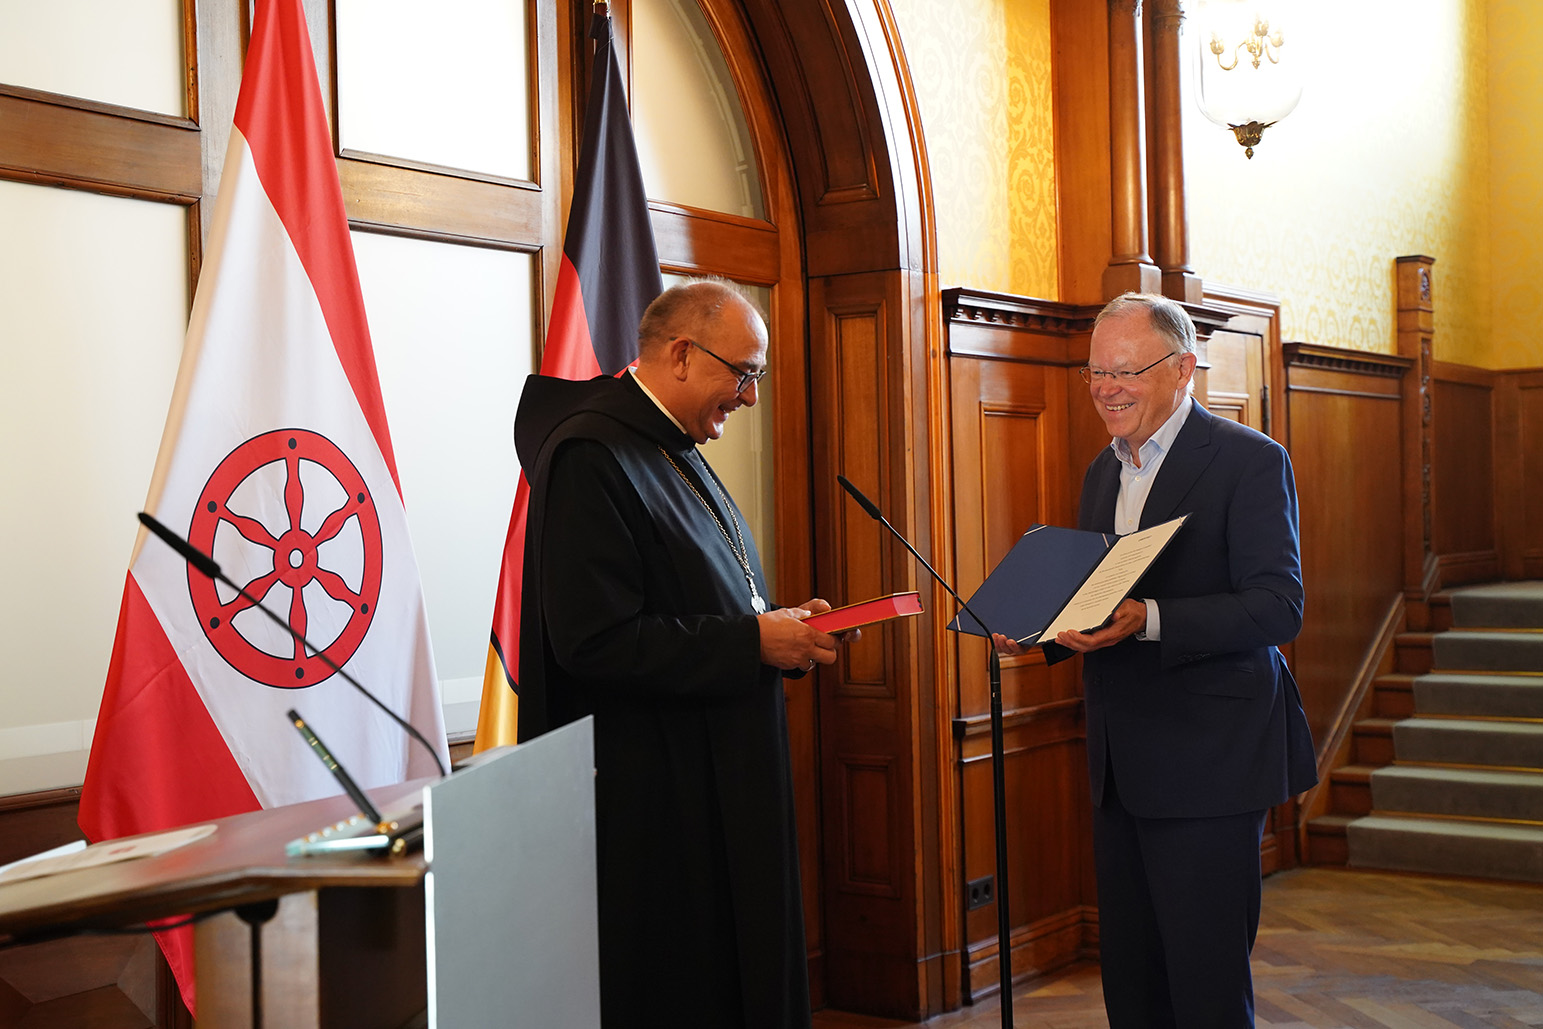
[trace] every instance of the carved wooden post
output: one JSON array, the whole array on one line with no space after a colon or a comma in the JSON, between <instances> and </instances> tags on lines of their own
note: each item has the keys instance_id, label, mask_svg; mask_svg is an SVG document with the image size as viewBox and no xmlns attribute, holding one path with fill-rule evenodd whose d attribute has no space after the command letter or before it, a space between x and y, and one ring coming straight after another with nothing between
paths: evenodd
<instances>
[{"instance_id":1,"label":"carved wooden post","mask_svg":"<svg viewBox=\"0 0 1543 1029\"><path fill-rule=\"evenodd\" d=\"M1187 203L1184 183L1180 31L1184 17L1183 0L1148 0L1148 38L1153 71L1152 123L1151 143L1154 159L1154 255L1161 274L1162 294L1185 303L1203 302L1202 280L1191 270L1187 233Z\"/></svg>"},{"instance_id":2,"label":"carved wooden post","mask_svg":"<svg viewBox=\"0 0 1543 1029\"><path fill-rule=\"evenodd\" d=\"M1432 378L1433 299L1432 276L1433 258L1417 255L1396 257L1397 309L1397 345L1399 355L1413 359L1412 380L1404 384L1403 401L1405 591L1410 600L1424 602L1439 585L1437 564L1432 549L1433 480L1432 475ZM1411 610L1424 610L1423 604L1416 604ZM1425 628L1411 623L1411 629Z\"/></svg>"},{"instance_id":3,"label":"carved wooden post","mask_svg":"<svg viewBox=\"0 0 1543 1029\"><path fill-rule=\"evenodd\" d=\"M1143 97L1142 42L1140 0L1109 0L1110 157L1111 165L1111 259L1102 279L1106 299L1128 290L1155 292L1161 287L1161 275L1148 253Z\"/></svg>"}]
</instances>

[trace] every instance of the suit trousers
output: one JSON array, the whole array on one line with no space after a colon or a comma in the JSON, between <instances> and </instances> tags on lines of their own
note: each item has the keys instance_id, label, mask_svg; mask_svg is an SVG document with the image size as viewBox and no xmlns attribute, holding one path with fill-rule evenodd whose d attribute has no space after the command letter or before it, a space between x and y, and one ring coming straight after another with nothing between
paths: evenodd
<instances>
[{"instance_id":1,"label":"suit trousers","mask_svg":"<svg viewBox=\"0 0 1543 1029\"><path fill-rule=\"evenodd\" d=\"M1103 804L1094 808L1093 829L1099 905L1100 958L1104 999L1111 1029L1253 1029L1255 1008L1249 960L1260 917L1261 877L1259 854L1265 810L1211 818L1141 818L1128 813L1121 803L1109 767Z\"/></svg>"}]
</instances>

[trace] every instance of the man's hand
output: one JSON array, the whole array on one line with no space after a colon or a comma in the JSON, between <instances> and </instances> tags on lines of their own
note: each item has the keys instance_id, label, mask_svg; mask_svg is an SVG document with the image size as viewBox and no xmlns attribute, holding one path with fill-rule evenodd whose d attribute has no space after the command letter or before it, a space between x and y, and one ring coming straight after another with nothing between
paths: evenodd
<instances>
[{"instance_id":1,"label":"man's hand","mask_svg":"<svg viewBox=\"0 0 1543 1029\"><path fill-rule=\"evenodd\" d=\"M1027 648L1023 647L1018 641L999 633L993 633L991 638L998 653L1005 656L1017 656L1027 652Z\"/></svg>"},{"instance_id":2,"label":"man's hand","mask_svg":"<svg viewBox=\"0 0 1543 1029\"><path fill-rule=\"evenodd\" d=\"M803 624L804 618L831 610L831 604L816 597L795 608L781 608L757 616L760 632L760 653L762 662L785 670L812 669L816 663L830 664L835 662L837 637ZM843 638L855 638L861 634L854 633L843 634Z\"/></svg>"},{"instance_id":3,"label":"man's hand","mask_svg":"<svg viewBox=\"0 0 1543 1029\"><path fill-rule=\"evenodd\" d=\"M1145 601L1127 598L1123 600L1105 624L1096 630L1086 633L1069 630L1061 632L1056 638L1056 642L1076 652L1085 653L1114 645L1134 634L1146 630L1147 610Z\"/></svg>"}]
</instances>

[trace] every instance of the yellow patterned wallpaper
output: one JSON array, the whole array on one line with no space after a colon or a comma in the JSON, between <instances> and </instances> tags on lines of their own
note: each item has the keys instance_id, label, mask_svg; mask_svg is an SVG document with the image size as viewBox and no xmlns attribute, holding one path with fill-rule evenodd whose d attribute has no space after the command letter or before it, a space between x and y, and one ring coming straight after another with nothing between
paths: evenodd
<instances>
[{"instance_id":1,"label":"yellow patterned wallpaper","mask_svg":"<svg viewBox=\"0 0 1543 1029\"><path fill-rule=\"evenodd\" d=\"M1049 0L890 0L918 97L932 178L940 283L1054 299L1057 290L1054 143L1051 91Z\"/></svg>"},{"instance_id":2,"label":"yellow patterned wallpaper","mask_svg":"<svg viewBox=\"0 0 1543 1029\"><path fill-rule=\"evenodd\" d=\"M1543 123L1538 116L1543 94L1543 5L1536 0L1492 0L1488 3L1490 188L1493 231L1491 240L1493 361L1483 362L1492 367L1523 368L1543 367L1543 289L1539 282L1539 270L1543 268Z\"/></svg>"},{"instance_id":3,"label":"yellow patterned wallpaper","mask_svg":"<svg viewBox=\"0 0 1543 1029\"><path fill-rule=\"evenodd\" d=\"M1282 299L1282 338L1382 352L1395 348L1394 257L1413 253L1435 257L1437 359L1494 368L1543 367L1543 292L1536 270L1543 265L1543 122L1536 115L1543 89L1543 2L1533 0L1288 0L1300 22L1291 39L1309 59L1308 86L1297 110L1269 131L1250 162L1230 134L1185 107L1185 143L1192 265L1208 281L1274 293ZM917 92L933 180L941 283L1056 299L1055 179L1048 0L890 0Z\"/></svg>"},{"instance_id":4,"label":"yellow patterned wallpaper","mask_svg":"<svg viewBox=\"0 0 1543 1029\"><path fill-rule=\"evenodd\" d=\"M1250 162L1228 132L1186 108L1185 150L1193 265L1207 280L1269 291L1282 298L1282 338L1382 352L1395 348L1394 256L1413 254L1433 256L1436 306L1434 352L1437 359L1495 367L1512 363L1491 345L1492 225L1488 107L1486 0L1297 0L1304 30L1290 38L1309 56L1307 86L1297 110L1267 133ZM1528 171L1535 183L1539 159L1533 154ZM1516 0L1510 7L1535 6L1535 0Z\"/></svg>"}]
</instances>

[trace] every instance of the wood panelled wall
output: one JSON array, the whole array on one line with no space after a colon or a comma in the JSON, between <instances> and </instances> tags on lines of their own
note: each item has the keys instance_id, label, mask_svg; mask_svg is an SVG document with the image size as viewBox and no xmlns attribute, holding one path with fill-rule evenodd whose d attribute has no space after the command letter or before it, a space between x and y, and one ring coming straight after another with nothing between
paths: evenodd
<instances>
[{"instance_id":1,"label":"wood panelled wall","mask_svg":"<svg viewBox=\"0 0 1543 1029\"><path fill-rule=\"evenodd\" d=\"M1431 547L1439 562L1441 580L1444 585L1491 580L1501 575L1495 501L1495 373L1435 361L1432 368L1432 416L1435 439L1432 451Z\"/></svg>"},{"instance_id":2,"label":"wood panelled wall","mask_svg":"<svg viewBox=\"0 0 1543 1029\"><path fill-rule=\"evenodd\" d=\"M1432 364L1431 414L1432 434L1431 544L1442 587L1489 580L1543 578L1543 369L1489 370L1437 361Z\"/></svg>"},{"instance_id":3,"label":"wood panelled wall","mask_svg":"<svg viewBox=\"0 0 1543 1029\"><path fill-rule=\"evenodd\" d=\"M970 596L1031 523L1074 524L1080 470L1101 444L1077 369L1086 359L1092 312L1078 307L951 290L946 295L952 438L953 561L960 594ZM1008 906L1014 974L1054 968L1097 949L1080 661L1047 666L1038 650L1002 661L1003 749L1007 812ZM971 880L994 877L996 871L987 643L976 636L955 636L948 647L956 663L950 786L956 791L962 829L959 894ZM990 904L964 912L965 996L974 999L998 984L997 908Z\"/></svg>"},{"instance_id":4,"label":"wood panelled wall","mask_svg":"<svg viewBox=\"0 0 1543 1029\"><path fill-rule=\"evenodd\" d=\"M1401 536L1404 387L1409 360L1290 343L1284 348L1287 377L1289 431L1286 439L1298 485L1304 583L1308 592L1303 627L1293 648L1294 668L1319 754L1344 718L1348 689L1371 640L1375 638L1389 606L1404 590L1404 554Z\"/></svg>"},{"instance_id":5,"label":"wood panelled wall","mask_svg":"<svg viewBox=\"0 0 1543 1029\"><path fill-rule=\"evenodd\" d=\"M1496 415L1495 446L1496 503L1503 575L1508 579L1543 579L1543 368L1498 373L1496 382L1494 408Z\"/></svg>"}]
</instances>

